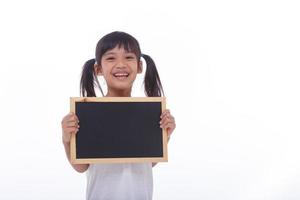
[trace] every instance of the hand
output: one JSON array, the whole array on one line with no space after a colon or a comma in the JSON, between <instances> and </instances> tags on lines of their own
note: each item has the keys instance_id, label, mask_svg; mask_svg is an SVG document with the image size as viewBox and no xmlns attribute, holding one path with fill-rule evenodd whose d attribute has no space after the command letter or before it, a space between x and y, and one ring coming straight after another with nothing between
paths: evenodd
<instances>
[{"instance_id":1,"label":"hand","mask_svg":"<svg viewBox=\"0 0 300 200\"><path fill-rule=\"evenodd\" d=\"M160 123L160 127L166 130L168 137L168 139L176 127L175 120L175 118L171 115L170 110L166 109L161 115L160 117L161 119Z\"/></svg>"},{"instance_id":2,"label":"hand","mask_svg":"<svg viewBox=\"0 0 300 200\"><path fill-rule=\"evenodd\" d=\"M79 129L79 124L78 126L79 121L77 117L74 113L70 113L64 117L61 123L62 127L62 138L64 143L70 143L71 137L72 134L76 134L77 133Z\"/></svg>"}]
</instances>

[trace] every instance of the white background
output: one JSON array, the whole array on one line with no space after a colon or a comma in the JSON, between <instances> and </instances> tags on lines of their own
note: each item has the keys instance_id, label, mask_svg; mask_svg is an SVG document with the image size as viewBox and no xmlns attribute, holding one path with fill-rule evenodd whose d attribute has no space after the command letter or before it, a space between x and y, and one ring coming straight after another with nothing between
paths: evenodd
<instances>
[{"instance_id":1,"label":"white background","mask_svg":"<svg viewBox=\"0 0 300 200\"><path fill-rule=\"evenodd\" d=\"M140 43L143 53L149 54L156 62L166 94L168 107L176 118L177 126L169 145L169 162L160 164L153 169L154 177L154 199L163 200L175 199L234 200L293 200L300 199L300 130L299 126L300 116L299 96L300 76L300 7L297 1L266 1L262 0L244 1L119 1L1 1L0 6L0 156L0 199L75 199L85 199L86 174L76 173L68 164L61 140L61 119L69 110L69 96L79 96L79 79L83 63L94 56L94 52L97 41L105 34L117 30L128 32L137 38ZM141 94L141 76L135 83L134 96Z\"/></svg>"}]
</instances>

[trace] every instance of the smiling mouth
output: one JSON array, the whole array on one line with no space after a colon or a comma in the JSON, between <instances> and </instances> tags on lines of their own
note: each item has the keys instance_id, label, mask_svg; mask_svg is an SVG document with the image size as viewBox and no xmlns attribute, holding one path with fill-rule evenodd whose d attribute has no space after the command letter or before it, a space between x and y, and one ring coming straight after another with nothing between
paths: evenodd
<instances>
[{"instance_id":1,"label":"smiling mouth","mask_svg":"<svg viewBox=\"0 0 300 200\"><path fill-rule=\"evenodd\" d=\"M117 73L113 74L114 77L118 79L124 79L128 77L130 75L127 73Z\"/></svg>"}]
</instances>

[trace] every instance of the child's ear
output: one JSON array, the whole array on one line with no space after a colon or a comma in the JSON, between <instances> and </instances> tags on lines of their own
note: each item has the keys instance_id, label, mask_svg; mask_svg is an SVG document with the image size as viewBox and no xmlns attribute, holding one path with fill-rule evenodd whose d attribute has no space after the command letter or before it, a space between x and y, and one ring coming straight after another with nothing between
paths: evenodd
<instances>
[{"instance_id":1,"label":"child's ear","mask_svg":"<svg viewBox=\"0 0 300 200\"><path fill-rule=\"evenodd\" d=\"M140 61L138 65L138 68L137 73L142 73L143 69L142 61Z\"/></svg>"},{"instance_id":2,"label":"child's ear","mask_svg":"<svg viewBox=\"0 0 300 200\"><path fill-rule=\"evenodd\" d=\"M99 75L103 75L102 71L102 67L99 65L95 63L94 66L94 70L96 75L98 76Z\"/></svg>"}]
</instances>

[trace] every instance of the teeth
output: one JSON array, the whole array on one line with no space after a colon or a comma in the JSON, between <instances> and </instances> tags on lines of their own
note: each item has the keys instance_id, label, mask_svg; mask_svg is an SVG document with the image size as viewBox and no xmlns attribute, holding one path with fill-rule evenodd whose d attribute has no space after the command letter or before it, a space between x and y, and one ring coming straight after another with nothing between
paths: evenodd
<instances>
[{"instance_id":1,"label":"teeth","mask_svg":"<svg viewBox=\"0 0 300 200\"><path fill-rule=\"evenodd\" d=\"M128 75L127 73L116 73L118 74L114 74L114 76L119 77L129 76Z\"/></svg>"}]
</instances>

